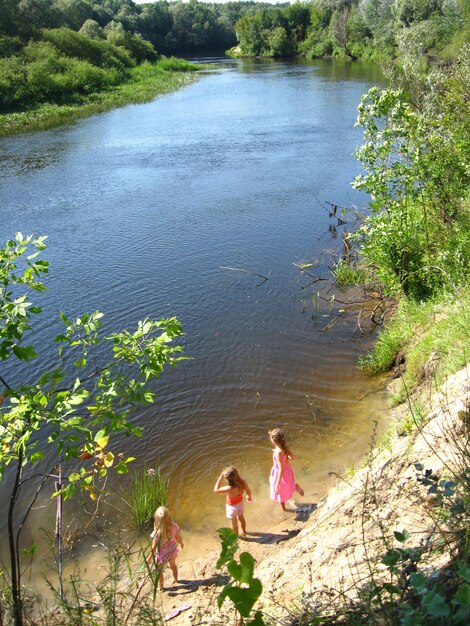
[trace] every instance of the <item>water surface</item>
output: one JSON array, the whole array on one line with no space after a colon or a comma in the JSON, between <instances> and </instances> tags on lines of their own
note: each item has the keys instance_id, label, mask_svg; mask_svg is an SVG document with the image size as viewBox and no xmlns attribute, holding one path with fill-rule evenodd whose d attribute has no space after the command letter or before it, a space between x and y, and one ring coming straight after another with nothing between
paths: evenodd
<instances>
[{"instance_id":1,"label":"water surface","mask_svg":"<svg viewBox=\"0 0 470 626\"><path fill-rule=\"evenodd\" d=\"M326 302L313 318L312 298L321 286L325 298L333 293L324 281L312 286L297 264L318 259L314 273L326 278L341 237L333 238L335 221L328 213L326 201L345 206L362 205L366 200L350 189L350 182L360 171L352 152L361 141L361 130L354 127L361 94L379 79L373 67L357 64L234 61L176 93L165 95L147 104L133 105L82 120L70 126L0 141L0 215L3 240L15 232L47 234L51 266L44 312L36 328L36 342L45 368L56 362L48 344L60 328L56 313L62 309L69 317L97 309L105 312L107 330L133 326L140 318L176 315L185 327L184 350L192 359L166 374L157 382L158 404L135 412L134 421L145 428L145 438L126 442L126 452L138 458L137 464L157 465L170 477L170 507L189 537L207 536L209 530L224 524L223 498L212 495L212 486L224 465L237 464L256 495L247 517L260 528L278 514L268 497L267 482L271 460L267 430L282 424L297 456L294 471L307 492L304 501L317 502L330 482L329 475L365 451L374 421L384 412L378 386L356 368L357 357L368 347L352 319L340 319L329 332L321 332L331 319ZM36 365L3 370L12 383L34 380Z\"/></svg>"}]
</instances>

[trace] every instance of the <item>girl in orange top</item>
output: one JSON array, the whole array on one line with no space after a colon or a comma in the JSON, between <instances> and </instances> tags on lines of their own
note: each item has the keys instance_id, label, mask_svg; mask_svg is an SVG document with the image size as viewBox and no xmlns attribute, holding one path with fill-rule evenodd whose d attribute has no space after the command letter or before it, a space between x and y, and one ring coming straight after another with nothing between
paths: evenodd
<instances>
[{"instance_id":1,"label":"girl in orange top","mask_svg":"<svg viewBox=\"0 0 470 626\"><path fill-rule=\"evenodd\" d=\"M238 536L238 521L239 519L243 535L246 534L246 521L244 515L244 502L243 495L246 491L248 501L252 501L252 494L248 484L239 474L237 469L232 465L223 470L216 482L214 489L214 493L222 493L226 494L226 517L231 520L233 530ZM223 479L227 481L228 485L220 486Z\"/></svg>"}]
</instances>

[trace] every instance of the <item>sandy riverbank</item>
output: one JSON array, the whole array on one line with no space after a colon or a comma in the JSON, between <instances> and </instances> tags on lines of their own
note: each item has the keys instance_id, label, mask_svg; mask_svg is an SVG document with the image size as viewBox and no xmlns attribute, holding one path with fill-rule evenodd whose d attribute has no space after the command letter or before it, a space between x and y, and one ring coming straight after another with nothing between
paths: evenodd
<instances>
[{"instance_id":1,"label":"sandy riverbank","mask_svg":"<svg viewBox=\"0 0 470 626\"><path fill-rule=\"evenodd\" d=\"M257 561L255 574L264 584L259 606L267 616L274 616L284 624L291 624L294 614L301 614L308 606L319 605L327 600L333 605L340 598L354 600L361 586L360 579L367 578L371 565L384 550L387 542L394 544L394 531L408 530L412 545L422 545L432 534L433 518L429 514L430 500L425 486L420 481L415 464L419 463L439 476L445 476L457 461L453 441L463 435L462 411L466 411L470 401L470 376L466 369L449 378L440 393L428 393L428 414L421 426L407 437L398 430L383 449L374 449L371 463L357 472L350 481L339 480L326 498L316 505L280 516L267 530L254 528L246 540L240 540L240 549L250 551ZM166 573L168 588L160 597L162 612L170 617L171 610L188 607L169 622L178 626L193 626L198 624L219 625L231 623L233 609L229 602L225 602L222 613L218 611L215 600L224 582L215 568L218 550L199 558L180 559L180 584L171 586L171 575ZM441 567L450 556L440 552L428 566ZM405 417L409 409L405 405L395 412L397 419ZM377 575L385 568L378 566Z\"/></svg>"}]
</instances>

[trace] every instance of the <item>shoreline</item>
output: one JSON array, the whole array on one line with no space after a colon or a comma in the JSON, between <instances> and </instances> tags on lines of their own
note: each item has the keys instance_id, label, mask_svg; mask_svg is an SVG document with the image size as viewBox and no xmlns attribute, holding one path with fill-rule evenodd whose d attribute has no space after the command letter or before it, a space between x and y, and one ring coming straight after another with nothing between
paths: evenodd
<instances>
[{"instance_id":1,"label":"shoreline","mask_svg":"<svg viewBox=\"0 0 470 626\"><path fill-rule=\"evenodd\" d=\"M426 486L420 481L416 468L418 462L443 478L455 464L454 451L449 440L450 432L462 437L461 413L470 402L469 371L465 368L448 378L440 391L433 390L424 424L408 436L396 431L385 448L375 446L364 466L350 479L338 477L337 483L316 506L288 514L261 533L254 532L247 539L239 541L239 552L248 550L256 560L254 575L262 581L263 592L255 608L278 620L293 619L292 606L299 615L312 604L327 606L326 602L356 601L360 592L359 581L367 576L372 563L379 559L376 576L383 576L387 573L379 560L387 542L400 546L396 536L406 531L413 546L428 541L434 531L432 518L429 514L430 501ZM214 567L218 554L215 550L212 555L179 562L181 583L172 585L170 572L166 572L166 589L159 599L162 612L167 615L188 604L192 605L170 620L176 626L193 626L201 624L222 625L233 615L233 606L226 600L220 612L213 604L224 583ZM427 554L426 566L445 570L451 557L446 551ZM402 405L394 411L394 423L399 423L407 413L409 407ZM197 574L199 580L190 580L191 575ZM383 534L390 533L391 539Z\"/></svg>"},{"instance_id":2,"label":"shoreline","mask_svg":"<svg viewBox=\"0 0 470 626\"><path fill-rule=\"evenodd\" d=\"M5 113L0 115L0 138L6 138L33 132L39 132L72 123L83 118L133 104L140 104L151 101L157 97L180 89L194 82L206 68L198 66L197 71L170 71L157 69L142 78L124 83L109 91L90 94L83 103L71 105L64 105L44 104L33 110L14 113Z\"/></svg>"}]
</instances>

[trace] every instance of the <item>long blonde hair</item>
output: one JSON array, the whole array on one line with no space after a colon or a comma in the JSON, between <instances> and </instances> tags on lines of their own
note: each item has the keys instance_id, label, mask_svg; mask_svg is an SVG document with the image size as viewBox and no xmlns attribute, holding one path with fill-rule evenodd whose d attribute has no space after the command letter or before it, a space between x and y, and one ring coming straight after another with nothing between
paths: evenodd
<instances>
[{"instance_id":1,"label":"long blonde hair","mask_svg":"<svg viewBox=\"0 0 470 626\"><path fill-rule=\"evenodd\" d=\"M288 457L292 457L293 453L292 452L287 444L284 431L280 428L276 428L268 433L272 441L275 445L279 446L282 450Z\"/></svg>"},{"instance_id":2,"label":"long blonde hair","mask_svg":"<svg viewBox=\"0 0 470 626\"><path fill-rule=\"evenodd\" d=\"M154 516L154 524L155 536L165 541L171 537L173 520L169 511L165 506L161 506L156 509Z\"/></svg>"},{"instance_id":3,"label":"long blonde hair","mask_svg":"<svg viewBox=\"0 0 470 626\"><path fill-rule=\"evenodd\" d=\"M244 488L244 482L235 466L228 466L222 473L224 478L226 479L230 487L235 488L235 487Z\"/></svg>"}]
</instances>

